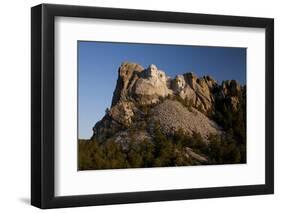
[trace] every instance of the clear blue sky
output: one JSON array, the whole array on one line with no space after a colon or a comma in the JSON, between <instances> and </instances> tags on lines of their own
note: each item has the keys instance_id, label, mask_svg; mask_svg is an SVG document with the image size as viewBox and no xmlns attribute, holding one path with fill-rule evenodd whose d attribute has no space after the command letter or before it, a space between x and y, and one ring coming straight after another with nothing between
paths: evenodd
<instances>
[{"instance_id":1,"label":"clear blue sky","mask_svg":"<svg viewBox=\"0 0 281 213\"><path fill-rule=\"evenodd\" d=\"M92 126L104 116L106 108L110 106L118 75L118 68L123 61L128 61L135 62L141 65L145 68L150 64L154 64L160 69L166 72L166 74L172 77L178 74L192 71L198 76L209 75L216 79L219 83L223 80L236 80L243 84L246 82L246 48L207 47L201 46L190 46L150 44L115 43L107 42L78 41L78 76L79 81L78 96L79 113L78 118L78 126L79 138L90 138L92 135Z\"/></svg>"}]
</instances>

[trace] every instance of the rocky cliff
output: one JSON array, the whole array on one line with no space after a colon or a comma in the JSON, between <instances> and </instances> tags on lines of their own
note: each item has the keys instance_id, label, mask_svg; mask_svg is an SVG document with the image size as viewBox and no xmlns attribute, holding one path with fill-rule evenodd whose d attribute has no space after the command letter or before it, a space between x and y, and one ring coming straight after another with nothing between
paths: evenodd
<instances>
[{"instance_id":1,"label":"rocky cliff","mask_svg":"<svg viewBox=\"0 0 281 213\"><path fill-rule=\"evenodd\" d=\"M146 68L134 63L125 62L119 67L117 83L113 94L111 106L107 109L103 118L93 126L93 135L91 139L86 141L79 141L79 168L83 170L90 169L140 168L166 166L179 166L221 164L246 163L246 86L240 86L236 80L226 80L220 83L210 76L197 77L194 73L188 72L175 76L167 76L165 72L152 65Z\"/></svg>"},{"instance_id":2,"label":"rocky cliff","mask_svg":"<svg viewBox=\"0 0 281 213\"><path fill-rule=\"evenodd\" d=\"M211 115L215 113L217 104L222 100L227 100L225 102L231 110L235 111L239 102L238 94L241 93L242 88L237 81L233 80L223 81L220 85L210 76L197 77L194 73L188 72L171 78L163 71L158 69L155 65L151 65L146 69L135 63L123 62L118 71L118 77L116 86L112 100L111 108L107 110L105 116L93 128L93 137L103 139L117 135L129 128L134 127L138 127L142 122L146 126L150 126L156 123L160 125L161 130L166 134L172 134L181 129L187 134L191 134L194 132L200 133L206 140L210 134L221 134L224 130L213 120ZM144 132L147 137L152 137L148 127Z\"/></svg>"}]
</instances>

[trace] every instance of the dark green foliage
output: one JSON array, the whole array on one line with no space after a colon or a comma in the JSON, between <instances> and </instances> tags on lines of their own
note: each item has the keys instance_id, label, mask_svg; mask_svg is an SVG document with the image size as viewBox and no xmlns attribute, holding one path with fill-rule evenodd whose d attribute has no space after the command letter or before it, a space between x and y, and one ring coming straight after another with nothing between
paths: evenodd
<instances>
[{"instance_id":1,"label":"dark green foliage","mask_svg":"<svg viewBox=\"0 0 281 213\"><path fill-rule=\"evenodd\" d=\"M137 133L137 130L132 130L130 134L128 134L131 139L128 147L122 148L121 144L109 140L103 143L99 143L93 140L86 141L80 140L79 143L79 170L103 169L134 168L162 167L167 166L177 166L196 165L198 163L190 158L186 157L184 149L186 146L179 143L175 143L174 138L165 136L161 131L158 125L156 123L154 130L153 142L146 139L140 142L136 142L134 133ZM197 143L194 147L198 147Z\"/></svg>"},{"instance_id":2,"label":"dark green foliage","mask_svg":"<svg viewBox=\"0 0 281 213\"><path fill-rule=\"evenodd\" d=\"M236 144L237 143L230 138L215 136L210 136L209 139L210 144L209 145L209 154L208 152L209 159L211 164L224 164L237 163L241 163L241 154L239 148Z\"/></svg>"},{"instance_id":3,"label":"dark green foliage","mask_svg":"<svg viewBox=\"0 0 281 213\"><path fill-rule=\"evenodd\" d=\"M103 151L98 144L94 141L92 141L80 140L78 146L78 154L79 158L78 162L78 166L80 170L93 169L102 169L105 167L105 163L106 163L104 159L105 159Z\"/></svg>"},{"instance_id":4,"label":"dark green foliage","mask_svg":"<svg viewBox=\"0 0 281 213\"><path fill-rule=\"evenodd\" d=\"M194 132L191 136L183 133L185 132L181 129L180 129L174 134L173 139L174 143L175 143L183 147L187 147L192 148L195 152L199 154L203 154L207 153L208 146L199 133Z\"/></svg>"},{"instance_id":5,"label":"dark green foliage","mask_svg":"<svg viewBox=\"0 0 281 213\"><path fill-rule=\"evenodd\" d=\"M154 161L154 165L159 167L160 166L170 166L173 164L172 160L174 152L174 149L173 144L161 131L159 125L156 125L156 126L154 130L154 142L155 146L154 153L155 160Z\"/></svg>"},{"instance_id":6,"label":"dark green foliage","mask_svg":"<svg viewBox=\"0 0 281 213\"><path fill-rule=\"evenodd\" d=\"M130 133L131 140L128 146L124 149L121 144L109 140L104 143L98 143L94 140L90 141L79 141L79 170L102 169L135 168L161 167L174 166L181 166L207 164L223 164L240 163L245 162L245 147L237 146L237 142L233 140L231 136L221 136L213 135L209 137L209 143L206 143L199 133L194 133L191 136L184 134L182 130L177 131L173 136L167 136L162 133L159 127L155 124L153 142L146 139L140 142L136 142L134 133ZM203 163L191 157L187 157L185 149L186 147L190 148L196 153L207 158L208 162Z\"/></svg>"},{"instance_id":7,"label":"dark green foliage","mask_svg":"<svg viewBox=\"0 0 281 213\"><path fill-rule=\"evenodd\" d=\"M225 143L221 144L222 149L228 149L231 160L236 162L245 163L246 161L246 87L244 87L235 95L237 95L239 102L238 102L236 110L232 110L229 97L221 97L216 99L215 106L215 111L211 118L217 122L223 129L226 132ZM223 148L226 144L234 144L226 148Z\"/></svg>"}]
</instances>

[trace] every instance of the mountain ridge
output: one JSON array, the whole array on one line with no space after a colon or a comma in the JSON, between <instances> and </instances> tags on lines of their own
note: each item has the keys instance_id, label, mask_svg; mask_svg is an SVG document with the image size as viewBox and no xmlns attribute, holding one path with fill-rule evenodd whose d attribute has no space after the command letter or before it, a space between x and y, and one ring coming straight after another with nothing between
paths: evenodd
<instances>
[{"instance_id":1,"label":"mountain ridge","mask_svg":"<svg viewBox=\"0 0 281 213\"><path fill-rule=\"evenodd\" d=\"M239 98L237 96L243 89L236 80L229 80L223 81L220 86L211 76L204 76L199 78L193 73L189 72L179 75L174 78L167 76L165 72L159 69L153 64L145 69L139 64L127 62L123 62L118 70L118 77L112 100L111 108L106 110L105 116L93 128L93 138L98 137L104 139L108 129L117 132L119 128L128 127L133 123L133 119L143 113L141 108L154 106L162 103L164 99L174 99L174 101L183 103L184 106L200 115L202 119L202 130L193 126L185 132L191 134L192 131L196 131L201 134L207 139L210 134L221 134L221 128L217 124L213 125L215 122L210 119L207 122L208 115L214 113L215 109L216 100L221 99L229 99L228 107L235 111L239 102ZM166 134L172 133L173 130L170 131L166 128L162 128ZM175 123L178 121L170 119L169 123ZM188 114L183 109L181 114ZM162 120L160 116L158 121L163 124ZM171 111L173 110L171 105L176 105L170 102ZM174 131L176 131L182 127L178 126ZM204 126L208 131L203 131ZM154 118L154 123L158 120ZM194 114L189 112L190 116ZM193 116L195 120L197 116ZM183 125L182 130L186 125Z\"/></svg>"}]
</instances>

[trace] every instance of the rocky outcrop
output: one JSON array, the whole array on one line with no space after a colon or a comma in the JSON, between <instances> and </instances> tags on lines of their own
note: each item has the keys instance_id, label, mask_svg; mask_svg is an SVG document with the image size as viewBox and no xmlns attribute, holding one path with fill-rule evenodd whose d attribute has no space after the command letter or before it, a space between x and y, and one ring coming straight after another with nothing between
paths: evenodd
<instances>
[{"instance_id":1,"label":"rocky outcrop","mask_svg":"<svg viewBox=\"0 0 281 213\"><path fill-rule=\"evenodd\" d=\"M187 147L185 149L185 155L187 158L191 158L195 159L200 162L203 162L204 163L208 161L208 160L207 158L196 153L191 149L191 148Z\"/></svg>"},{"instance_id":2,"label":"rocky outcrop","mask_svg":"<svg viewBox=\"0 0 281 213\"><path fill-rule=\"evenodd\" d=\"M145 105L159 102L159 98L163 98L169 95L178 95L184 99L188 99L188 101L198 108L200 107L202 111L206 112L211 109L214 101L213 93L212 92L218 85L214 79L209 76L205 76L201 78L197 78L195 74L189 72L182 75L178 75L173 79L166 75L164 71L160 70L153 64L146 69L139 65L138 64L125 62L119 67L119 74L112 101L112 108L119 102L130 101L134 101L140 104ZM231 84L231 90L234 85ZM225 86L227 90L229 87Z\"/></svg>"},{"instance_id":3,"label":"rocky outcrop","mask_svg":"<svg viewBox=\"0 0 281 213\"><path fill-rule=\"evenodd\" d=\"M211 109L214 102L213 90L218 86L215 80L213 79L209 76L205 76L202 78L197 78L197 76L193 73L184 73L186 74L176 76L172 83L172 87L174 91L174 93L179 95L181 98L186 99L194 106L202 111L207 112Z\"/></svg>"},{"instance_id":4,"label":"rocky outcrop","mask_svg":"<svg viewBox=\"0 0 281 213\"><path fill-rule=\"evenodd\" d=\"M170 134L181 128L188 134L192 134L192 132L198 132L207 140L209 134L221 134L222 131L218 125L207 116L214 111L217 100L225 99L229 100L232 110L236 110L239 100L239 96L242 87L235 80L225 81L220 85L210 76L204 76L199 78L193 73L189 72L179 75L174 78L167 76L165 72L159 69L153 64L146 69L135 63L123 62L118 71L118 77L115 90L113 94L112 103L110 109L106 110L106 114L101 121L96 124L93 129L94 132L93 137L105 138L120 132L136 123L136 118L141 118L144 114L143 107L149 108L151 113L151 118L150 122L159 122L163 131Z\"/></svg>"},{"instance_id":5,"label":"rocky outcrop","mask_svg":"<svg viewBox=\"0 0 281 213\"><path fill-rule=\"evenodd\" d=\"M132 92L132 87L134 84L134 83L138 77L138 73L142 72L144 69L143 67L135 63L131 63L125 62L121 64L121 65L118 72L118 77L116 87L113 95L112 102L112 107L117 104L118 101L127 101L129 97L128 96L129 93Z\"/></svg>"},{"instance_id":6,"label":"rocky outcrop","mask_svg":"<svg viewBox=\"0 0 281 213\"><path fill-rule=\"evenodd\" d=\"M131 132L128 130L123 130L125 131L118 132L114 137L114 142L120 144L122 148L124 151L128 151L132 141L132 137L134 141L133 142L136 143L140 143L146 140L150 142L151 142L151 137L147 131L141 130L137 131L137 133L135 132Z\"/></svg>"},{"instance_id":7,"label":"rocky outcrop","mask_svg":"<svg viewBox=\"0 0 281 213\"><path fill-rule=\"evenodd\" d=\"M117 104L113 107L107 112L108 116L117 122L125 126L129 126L130 125L132 121L132 117L134 116L134 103L129 101L119 101L121 102L117 102Z\"/></svg>"},{"instance_id":8,"label":"rocky outcrop","mask_svg":"<svg viewBox=\"0 0 281 213\"><path fill-rule=\"evenodd\" d=\"M239 93L240 93L242 88L241 87L237 81L231 80L226 80L228 81L223 81L222 84L221 88L222 92L221 91L222 97L219 98L226 98L228 99L231 106L232 110L237 110L237 106L239 102Z\"/></svg>"},{"instance_id":9,"label":"rocky outcrop","mask_svg":"<svg viewBox=\"0 0 281 213\"><path fill-rule=\"evenodd\" d=\"M119 74L117 82L112 101L112 108L119 102L130 101L134 101L144 105L149 104L156 103L160 97L165 97L173 93L167 86L167 79L166 73L162 71L157 69L156 65L150 65L146 70L139 65L134 63L128 63L124 62L119 69Z\"/></svg>"}]
</instances>

